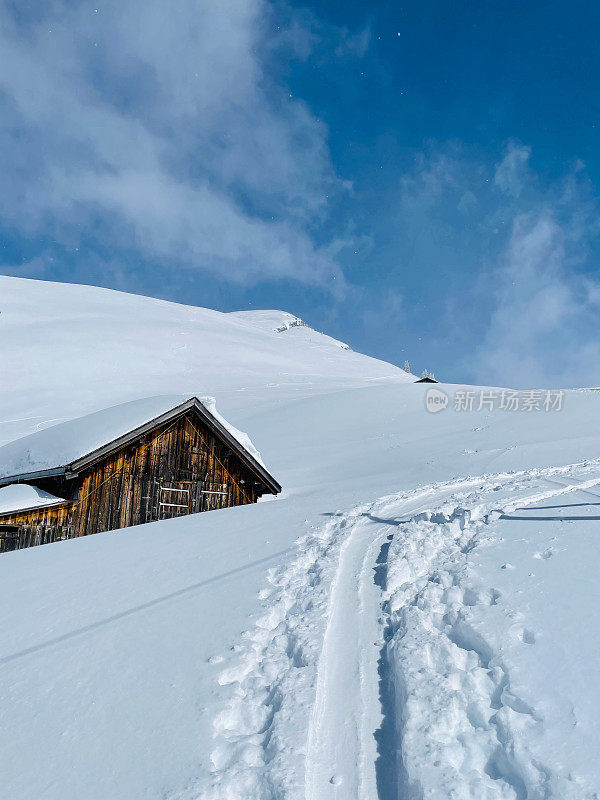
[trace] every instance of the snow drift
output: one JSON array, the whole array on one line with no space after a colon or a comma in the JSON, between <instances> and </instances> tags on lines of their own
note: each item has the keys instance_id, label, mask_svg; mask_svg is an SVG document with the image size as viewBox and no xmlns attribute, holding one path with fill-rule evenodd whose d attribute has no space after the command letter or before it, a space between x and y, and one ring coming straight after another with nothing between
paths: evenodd
<instances>
[{"instance_id":1,"label":"snow drift","mask_svg":"<svg viewBox=\"0 0 600 800\"><path fill-rule=\"evenodd\" d=\"M567 392L561 413L429 412L425 410L425 387L398 368L353 352L278 312L223 314L100 289L0 278L0 346L6 378L0 390L0 441L6 443L72 418L125 402L164 394L211 395L226 419L249 434L286 490L270 501L0 555L0 598L6 623L0 632L1 795L9 800L85 798L119 800L239 798L258 800L352 798L592 798L600 789L596 752L600 741L594 710L600 705L600 684L596 672L600 601L594 566L600 556L596 508L600 483L599 392Z\"/></svg>"}]
</instances>

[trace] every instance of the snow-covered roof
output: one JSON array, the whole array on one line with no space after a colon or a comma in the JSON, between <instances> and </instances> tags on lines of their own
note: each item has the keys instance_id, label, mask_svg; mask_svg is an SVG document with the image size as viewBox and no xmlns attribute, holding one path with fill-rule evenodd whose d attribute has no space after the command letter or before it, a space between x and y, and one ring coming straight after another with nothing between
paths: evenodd
<instances>
[{"instance_id":1,"label":"snow-covered roof","mask_svg":"<svg viewBox=\"0 0 600 800\"><path fill-rule=\"evenodd\" d=\"M80 468L97 457L124 443L123 439L133 433L138 434L178 413L194 407L219 437L229 443L255 472L259 473L273 487L279 486L266 470L258 452L247 435L230 425L216 411L214 397L191 398L181 395L167 395L142 399L107 408L97 412L49 427L0 447L0 485L18 480L33 480L38 477L64 473L67 469Z\"/></svg>"},{"instance_id":2,"label":"snow-covered roof","mask_svg":"<svg viewBox=\"0 0 600 800\"><path fill-rule=\"evenodd\" d=\"M0 488L0 514L37 509L43 507L58 505L67 502L62 498L57 497L42 490L34 486L23 484L12 484Z\"/></svg>"}]
</instances>

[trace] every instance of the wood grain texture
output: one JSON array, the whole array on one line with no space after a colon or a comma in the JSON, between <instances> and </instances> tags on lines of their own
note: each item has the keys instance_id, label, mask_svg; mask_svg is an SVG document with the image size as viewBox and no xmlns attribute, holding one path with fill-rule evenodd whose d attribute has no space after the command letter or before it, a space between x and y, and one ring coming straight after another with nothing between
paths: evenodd
<instances>
[{"instance_id":1,"label":"wood grain texture","mask_svg":"<svg viewBox=\"0 0 600 800\"><path fill-rule=\"evenodd\" d=\"M62 476L38 481L36 486L69 500L68 504L38 510L0 515L0 552L52 542L184 515L255 502L267 489L227 445L217 438L195 414L189 412L148 432L139 440L125 446L73 478Z\"/></svg>"}]
</instances>

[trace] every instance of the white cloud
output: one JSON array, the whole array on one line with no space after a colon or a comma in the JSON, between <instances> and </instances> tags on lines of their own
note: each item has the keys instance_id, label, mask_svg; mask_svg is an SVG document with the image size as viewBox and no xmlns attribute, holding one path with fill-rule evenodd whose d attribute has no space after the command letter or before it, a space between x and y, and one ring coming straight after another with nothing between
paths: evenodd
<instances>
[{"instance_id":1,"label":"white cloud","mask_svg":"<svg viewBox=\"0 0 600 800\"><path fill-rule=\"evenodd\" d=\"M520 387L569 386L597 385L600 381L600 337L597 330L597 321L600 310L600 284L577 271L573 253L582 243L579 231L567 221L557 222L557 211L547 208L533 214L515 216L511 234L505 253L496 269L486 278L496 301L483 341L476 350L473 367L476 376L481 382Z\"/></svg>"},{"instance_id":2,"label":"white cloud","mask_svg":"<svg viewBox=\"0 0 600 800\"><path fill-rule=\"evenodd\" d=\"M345 28L341 31L341 40L336 48L335 52L338 57L351 56L355 56L361 58L365 55L370 45L372 37L372 33L370 25L368 25L356 33L352 33Z\"/></svg>"},{"instance_id":3,"label":"white cloud","mask_svg":"<svg viewBox=\"0 0 600 800\"><path fill-rule=\"evenodd\" d=\"M397 224L406 270L419 276L419 286L432 286L436 296L427 296L426 310L416 323L423 327L430 319L443 320L434 328L437 341L429 346L444 353L437 370L449 379L518 387L600 385L600 335L597 322L600 311L600 283L597 279L600 208L582 162L578 162L554 181L539 175L530 167L531 148L510 142L498 163L455 143L428 145L427 151L416 156L413 169L401 182ZM407 299L405 309L416 312Z\"/></svg>"},{"instance_id":4,"label":"white cloud","mask_svg":"<svg viewBox=\"0 0 600 800\"><path fill-rule=\"evenodd\" d=\"M319 286L342 275L328 248L316 245L310 231L323 222L329 193L342 189L330 162L325 127L272 76L269 61L274 20L272 7L262 0L238 0L230 4L214 0L185 0L173 6L158 0L114 0L98 6L89 2L44 4L29 12L14 13L14 4L0 3L2 66L0 73L0 147L4 164L0 198L0 215L4 223L28 236L49 236L68 245L100 234L106 245L177 267L205 270L237 282L290 278Z\"/></svg>"},{"instance_id":5,"label":"white cloud","mask_svg":"<svg viewBox=\"0 0 600 800\"><path fill-rule=\"evenodd\" d=\"M513 197L519 197L523 189L524 182L527 180L528 164L531 153L531 148L511 142L507 147L506 152L502 160L496 165L494 177L494 184L502 191Z\"/></svg>"},{"instance_id":6,"label":"white cloud","mask_svg":"<svg viewBox=\"0 0 600 800\"><path fill-rule=\"evenodd\" d=\"M434 144L432 152L424 153L417 153L413 169L400 179L400 199L403 206L413 208L418 205L429 206L436 204L446 192L455 190L460 184L460 160L451 152L447 153L440 150Z\"/></svg>"}]
</instances>

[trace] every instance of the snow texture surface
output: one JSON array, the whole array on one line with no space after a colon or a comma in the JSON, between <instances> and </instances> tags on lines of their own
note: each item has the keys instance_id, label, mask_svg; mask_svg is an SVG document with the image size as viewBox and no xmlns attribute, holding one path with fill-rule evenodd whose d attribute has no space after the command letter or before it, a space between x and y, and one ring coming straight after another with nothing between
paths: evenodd
<instances>
[{"instance_id":1,"label":"snow texture surface","mask_svg":"<svg viewBox=\"0 0 600 800\"><path fill-rule=\"evenodd\" d=\"M64 502L64 499L57 497L34 486L23 484L13 484L4 487L0 487L0 513L4 513L8 512L54 505Z\"/></svg>"},{"instance_id":2,"label":"snow texture surface","mask_svg":"<svg viewBox=\"0 0 600 800\"><path fill-rule=\"evenodd\" d=\"M0 278L0 347L8 378L0 395L0 437L4 443L116 404L159 395L213 396L226 418L250 433L285 490L277 499L0 555L0 604L9 623L0 630L0 770L3 799L190 800L597 800L600 792L599 729L600 532L599 391L568 391L558 413L445 410L433 415L424 408L427 387L397 368L346 349L280 311L225 314L97 289Z\"/></svg>"}]
</instances>

